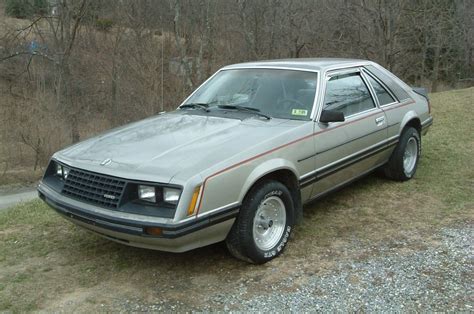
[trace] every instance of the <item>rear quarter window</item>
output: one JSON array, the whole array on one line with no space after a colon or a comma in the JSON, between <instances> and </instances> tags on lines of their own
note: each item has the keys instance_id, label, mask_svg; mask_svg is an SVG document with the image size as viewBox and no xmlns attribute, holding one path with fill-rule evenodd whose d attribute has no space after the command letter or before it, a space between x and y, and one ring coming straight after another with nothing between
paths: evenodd
<instances>
[{"instance_id":1,"label":"rear quarter window","mask_svg":"<svg viewBox=\"0 0 474 314\"><path fill-rule=\"evenodd\" d=\"M382 106L393 103L396 101L385 88L370 75L367 75L370 84L373 88L375 92L380 105L381 106Z\"/></svg>"},{"instance_id":2,"label":"rear quarter window","mask_svg":"<svg viewBox=\"0 0 474 314\"><path fill-rule=\"evenodd\" d=\"M365 66L366 71L367 70L384 83L390 90L398 99L398 101L402 101L410 98L409 94L395 81L388 75L383 71L371 65Z\"/></svg>"}]
</instances>

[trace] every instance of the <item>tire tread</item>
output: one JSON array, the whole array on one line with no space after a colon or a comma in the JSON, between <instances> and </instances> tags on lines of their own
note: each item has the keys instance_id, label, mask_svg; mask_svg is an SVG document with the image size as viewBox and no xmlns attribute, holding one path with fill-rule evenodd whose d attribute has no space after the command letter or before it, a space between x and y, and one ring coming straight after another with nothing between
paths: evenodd
<instances>
[{"instance_id":1,"label":"tire tread","mask_svg":"<svg viewBox=\"0 0 474 314\"><path fill-rule=\"evenodd\" d=\"M253 240L248 236L252 237L253 220L255 213L255 208L257 200L256 199L257 194L261 189L265 189L271 187L283 190L290 198L290 206L287 206L287 218L291 226L293 225L294 217L293 201L291 199L291 194L283 184L279 182L271 180L266 180L255 185L248 193L244 200L239 214L226 239L226 244L229 251L232 255L238 259L255 264L261 264L266 262L273 258L266 258L262 256L257 256L252 248L253 244Z\"/></svg>"},{"instance_id":2,"label":"tire tread","mask_svg":"<svg viewBox=\"0 0 474 314\"><path fill-rule=\"evenodd\" d=\"M416 170L420 155L421 145L421 138L419 133L414 127L408 127L403 130L399 141L388 162L383 168L384 173L387 178L397 181L406 181L412 178ZM416 162L414 171L411 176L407 176L404 171L403 164L403 157L405 149L406 144L408 140L412 135L416 135L418 142L418 158Z\"/></svg>"}]
</instances>

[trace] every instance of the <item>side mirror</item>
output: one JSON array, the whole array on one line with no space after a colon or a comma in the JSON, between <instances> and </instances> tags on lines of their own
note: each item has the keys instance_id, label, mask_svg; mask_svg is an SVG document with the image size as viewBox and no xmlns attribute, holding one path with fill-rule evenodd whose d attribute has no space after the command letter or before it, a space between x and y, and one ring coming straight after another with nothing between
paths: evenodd
<instances>
[{"instance_id":1,"label":"side mirror","mask_svg":"<svg viewBox=\"0 0 474 314\"><path fill-rule=\"evenodd\" d=\"M322 110L321 115L319 121L324 123L335 122L345 122L344 113L340 111L330 110Z\"/></svg>"}]
</instances>

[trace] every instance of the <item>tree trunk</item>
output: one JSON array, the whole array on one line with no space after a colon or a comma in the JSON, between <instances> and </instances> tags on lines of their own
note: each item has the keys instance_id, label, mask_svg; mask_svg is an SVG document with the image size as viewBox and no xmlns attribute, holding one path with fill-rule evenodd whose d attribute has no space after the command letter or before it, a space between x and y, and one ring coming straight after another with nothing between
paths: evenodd
<instances>
[{"instance_id":1,"label":"tree trunk","mask_svg":"<svg viewBox=\"0 0 474 314\"><path fill-rule=\"evenodd\" d=\"M111 104L112 118L112 122L115 127L119 122L118 115L119 117L118 108L118 96L117 98L118 91L119 71L119 67L117 61L119 54L119 49L121 40L122 32L122 28L118 28L114 44L113 51L112 65L111 74Z\"/></svg>"},{"instance_id":2,"label":"tree trunk","mask_svg":"<svg viewBox=\"0 0 474 314\"><path fill-rule=\"evenodd\" d=\"M435 47L435 52L433 61L433 65L432 80L431 92L437 92L438 88L439 72L440 56L440 52L441 48L439 44L439 40L437 40L437 43Z\"/></svg>"},{"instance_id":3,"label":"tree trunk","mask_svg":"<svg viewBox=\"0 0 474 314\"><path fill-rule=\"evenodd\" d=\"M181 40L179 32L179 25L181 10L181 5L179 0L176 0L174 4L174 32L176 44L178 50L180 54L181 64L185 72L185 80L186 84L191 91L195 87L191 77L192 73L189 63L186 57L186 52L182 44L181 45ZM170 1L171 6L172 5Z\"/></svg>"}]
</instances>

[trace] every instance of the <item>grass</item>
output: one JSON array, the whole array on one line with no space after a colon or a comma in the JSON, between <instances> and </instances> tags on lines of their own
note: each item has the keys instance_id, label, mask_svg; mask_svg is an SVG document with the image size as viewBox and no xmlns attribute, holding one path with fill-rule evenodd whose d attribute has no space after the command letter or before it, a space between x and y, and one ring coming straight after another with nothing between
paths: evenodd
<instances>
[{"instance_id":1,"label":"grass","mask_svg":"<svg viewBox=\"0 0 474 314\"><path fill-rule=\"evenodd\" d=\"M423 154L415 179L404 183L392 182L376 175L372 175L305 208L304 223L297 228L284 255L270 263L260 266L247 265L231 258L222 243L181 254L173 254L127 247L100 238L67 222L39 200L22 204L0 214L0 310L17 311L43 310L48 311L75 311L134 310L127 304L173 304L182 309L199 308L208 302L210 297L223 293L236 293L244 284L248 293L260 292L288 277L299 278L303 282L305 276L332 269L339 259L365 259L377 253L376 247L381 245L396 246L401 240L412 244L403 250L419 250L429 245L433 235L440 227L473 222L474 197L473 126L471 116L474 88L431 94L435 122L427 136L423 138ZM352 250L354 242L366 249Z\"/></svg>"}]
</instances>

